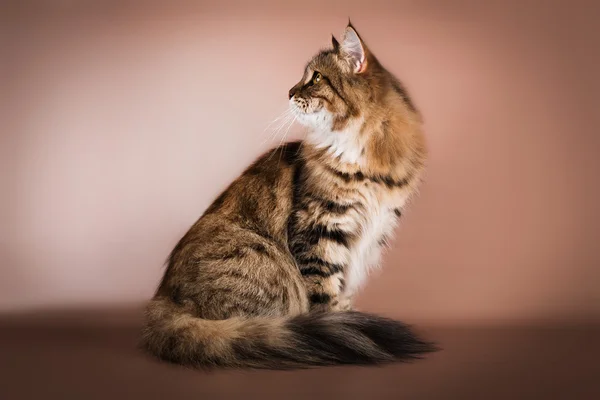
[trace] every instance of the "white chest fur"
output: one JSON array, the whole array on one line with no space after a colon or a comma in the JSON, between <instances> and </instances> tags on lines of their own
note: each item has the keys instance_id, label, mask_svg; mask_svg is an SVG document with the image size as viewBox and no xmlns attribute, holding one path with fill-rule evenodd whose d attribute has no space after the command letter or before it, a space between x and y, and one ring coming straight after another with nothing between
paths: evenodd
<instances>
[{"instance_id":1,"label":"white chest fur","mask_svg":"<svg viewBox=\"0 0 600 400\"><path fill-rule=\"evenodd\" d=\"M402 199L395 199L394 204L387 204L374 201L368 205L361 228L359 239L350 250L350 258L345 276L346 285L344 291L346 295L351 296L355 294L364 284L371 270L379 266L383 247L381 244L382 239L389 239L398 223L398 218L394 212L394 208L401 208L404 204L407 198L403 197Z\"/></svg>"}]
</instances>

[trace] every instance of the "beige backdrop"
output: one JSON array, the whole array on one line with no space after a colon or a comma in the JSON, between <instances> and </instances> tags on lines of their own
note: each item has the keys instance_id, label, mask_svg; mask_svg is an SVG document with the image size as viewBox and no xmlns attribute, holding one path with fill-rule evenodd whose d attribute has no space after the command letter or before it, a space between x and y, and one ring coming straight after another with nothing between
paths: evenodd
<instances>
[{"instance_id":1,"label":"beige backdrop","mask_svg":"<svg viewBox=\"0 0 600 400\"><path fill-rule=\"evenodd\" d=\"M288 89L299 79L305 62L322 46L328 46L330 33L340 35L349 17L383 63L404 80L424 114L431 151L430 169L421 193L409 211L380 273L375 274L361 297L359 306L412 320L474 320L575 319L600 317L600 185L598 180L600 141L598 109L600 29L591 8L569 2L497 1L352 1L250 2L60 1L49 7L44 1L3 2L0 25L0 128L0 310L139 303L150 297L162 273L162 264L170 249L213 199L258 154L281 138L270 139L266 125L286 107ZM301 128L295 126L288 137L302 137Z\"/></svg>"}]
</instances>

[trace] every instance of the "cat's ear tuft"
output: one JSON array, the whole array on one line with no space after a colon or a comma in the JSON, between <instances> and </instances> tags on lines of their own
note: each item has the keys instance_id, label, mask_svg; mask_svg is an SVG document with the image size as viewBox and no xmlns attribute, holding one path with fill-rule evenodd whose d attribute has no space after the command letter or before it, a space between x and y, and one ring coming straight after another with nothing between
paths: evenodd
<instances>
[{"instance_id":1,"label":"cat's ear tuft","mask_svg":"<svg viewBox=\"0 0 600 400\"><path fill-rule=\"evenodd\" d=\"M335 52L338 52L339 50L340 45L339 43L333 34L332 33L331 39L333 48Z\"/></svg>"},{"instance_id":2,"label":"cat's ear tuft","mask_svg":"<svg viewBox=\"0 0 600 400\"><path fill-rule=\"evenodd\" d=\"M365 71L367 65L366 48L355 29L349 21L348 25L345 30L343 41L341 45L341 51L352 65L354 73L361 73Z\"/></svg>"}]
</instances>

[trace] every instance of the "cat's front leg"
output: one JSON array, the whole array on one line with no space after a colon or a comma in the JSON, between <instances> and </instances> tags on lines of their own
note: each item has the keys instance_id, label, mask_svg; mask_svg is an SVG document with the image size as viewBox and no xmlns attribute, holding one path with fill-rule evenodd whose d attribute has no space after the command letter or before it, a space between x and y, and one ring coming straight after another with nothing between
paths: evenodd
<instances>
[{"instance_id":1,"label":"cat's front leg","mask_svg":"<svg viewBox=\"0 0 600 400\"><path fill-rule=\"evenodd\" d=\"M338 277L339 291L337 299L337 304L333 305L332 308L333 311L352 311L354 308L353 303L354 297L353 293L349 293L346 289L345 280L343 276Z\"/></svg>"},{"instance_id":2,"label":"cat's front leg","mask_svg":"<svg viewBox=\"0 0 600 400\"><path fill-rule=\"evenodd\" d=\"M353 303L353 299L350 297L342 296L341 295L337 305L333 307L332 308L333 311L350 311L354 310Z\"/></svg>"},{"instance_id":3,"label":"cat's front leg","mask_svg":"<svg viewBox=\"0 0 600 400\"><path fill-rule=\"evenodd\" d=\"M344 281L342 272L327 276L322 276L325 274L304 275L304 279L309 297L310 311L324 312L337 311L348 308L349 304L346 298L341 296L343 289Z\"/></svg>"}]
</instances>

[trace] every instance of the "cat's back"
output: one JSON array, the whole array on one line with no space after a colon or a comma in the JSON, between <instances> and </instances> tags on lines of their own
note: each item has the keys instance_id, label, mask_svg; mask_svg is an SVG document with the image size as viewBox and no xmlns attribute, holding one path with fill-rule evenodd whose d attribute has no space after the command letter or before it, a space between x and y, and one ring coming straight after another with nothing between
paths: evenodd
<instances>
[{"instance_id":1,"label":"cat's back","mask_svg":"<svg viewBox=\"0 0 600 400\"><path fill-rule=\"evenodd\" d=\"M255 161L216 198L197 221L191 227L170 256L171 262L175 258L179 258L183 248L200 247L197 251L213 255L217 247L223 247L224 242L245 239L251 241L258 236L268 238L281 244L285 243L287 235L287 222L293 206L294 177L299 161L302 142L290 142L268 151ZM204 254L196 254L201 259Z\"/></svg>"},{"instance_id":2,"label":"cat's back","mask_svg":"<svg viewBox=\"0 0 600 400\"><path fill-rule=\"evenodd\" d=\"M265 312L280 314L296 313L306 308L299 272L287 246L287 235L288 221L293 205L293 182L301 143L288 143L266 153L249 167L218 197L178 243L169 257L166 273L157 294L172 297L175 292L179 298L192 299L196 309L203 317L226 318L242 310L249 314L261 314ZM255 292L263 293L265 299L279 299L270 306L255 298Z\"/></svg>"},{"instance_id":3,"label":"cat's back","mask_svg":"<svg viewBox=\"0 0 600 400\"><path fill-rule=\"evenodd\" d=\"M290 142L273 149L265 153L253 163L218 196L205 212L199 223L204 217L209 219L222 217L235 224L247 225L257 224L261 225L275 222L273 229L281 228L282 218L286 220L291 209L294 179L300 157L301 142ZM274 219L278 221L270 221Z\"/></svg>"}]
</instances>

